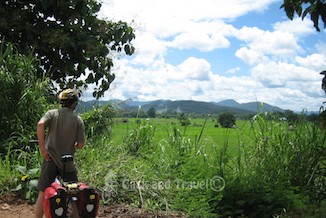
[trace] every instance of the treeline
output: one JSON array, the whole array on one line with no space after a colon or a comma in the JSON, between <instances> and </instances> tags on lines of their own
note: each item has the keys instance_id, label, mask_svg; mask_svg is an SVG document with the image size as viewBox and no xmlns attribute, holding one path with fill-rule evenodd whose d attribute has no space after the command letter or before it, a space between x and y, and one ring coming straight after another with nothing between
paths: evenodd
<instances>
[{"instance_id":1,"label":"treeline","mask_svg":"<svg viewBox=\"0 0 326 218\"><path fill-rule=\"evenodd\" d=\"M131 111L124 109L117 110L116 117L123 118L165 118L178 119L181 115L190 118L202 118L202 119L206 118L208 114L204 113L199 114L194 112L190 113L186 113L181 111L177 111L167 110L161 113L157 113L153 107L146 111L141 110L135 111L136 110ZM267 113L266 118L270 120L275 119L276 116L278 119L292 123L303 120L310 121L318 121L318 114L308 114L304 113L300 114L295 113L291 110L286 110L283 112L279 111L270 113ZM235 118L241 120L249 120L255 117L256 114L252 113L247 113L243 114L234 114ZM225 113L223 112L217 114L210 114L212 119L216 118L217 119L220 114Z\"/></svg>"}]
</instances>

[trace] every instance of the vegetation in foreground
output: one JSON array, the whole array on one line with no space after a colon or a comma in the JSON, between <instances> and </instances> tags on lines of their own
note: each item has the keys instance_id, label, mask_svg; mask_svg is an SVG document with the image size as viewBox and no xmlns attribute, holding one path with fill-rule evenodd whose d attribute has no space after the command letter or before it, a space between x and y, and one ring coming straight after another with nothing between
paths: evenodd
<instances>
[{"instance_id":1,"label":"vegetation in foreground","mask_svg":"<svg viewBox=\"0 0 326 218\"><path fill-rule=\"evenodd\" d=\"M262 114L256 116L254 120L245 122L241 128L235 129L218 128L218 131L223 132L223 142L215 143L205 137L205 129L215 128L207 126L209 120L203 120L203 124L195 134L187 126L183 127L178 124L166 126L164 135L163 130L157 131L159 125L152 120L138 119L126 124L127 130L120 140L111 140L112 132L102 130L101 135L94 132L88 134L87 145L76 154L76 163L82 181L97 188L102 197L102 204L123 203L151 210L173 210L182 211L192 217L289 217L293 211L305 211L305 216L319 217L326 212L324 205L324 182L325 132L321 131L315 123L305 122L296 123L294 131L289 131L286 125L278 121L267 121ZM1 162L3 170L5 189L10 189L20 195L33 201L36 191L33 185L37 177L37 171L41 157L36 148L33 152L28 152L17 150L10 150ZM90 132L92 125L96 126L96 122L92 122L87 124ZM7 172L15 168L15 174L10 176ZM86 123L90 114L83 114ZM96 112L102 113L101 109ZM160 139L156 140L157 134Z\"/></svg>"},{"instance_id":2,"label":"vegetation in foreground","mask_svg":"<svg viewBox=\"0 0 326 218\"><path fill-rule=\"evenodd\" d=\"M171 210L182 211L192 217L291 217L291 213L305 213L301 216L320 217L326 213L325 203L325 142L326 132L315 123L299 119L293 125L294 129L290 131L286 125L274 116L267 113L258 114L235 129L211 126L210 119L202 120L201 126L192 127L194 120L180 119L163 127L151 120L135 118L134 122L128 123L120 140L112 140L115 128L113 124L114 109L110 104L104 107L95 109L82 115L86 125L88 139L85 147L75 155L81 181L97 188L102 197L102 204L123 203L146 209L167 211ZM47 98L47 81L34 78L35 69L30 68L31 59L7 51L1 53L1 60L5 60L1 66L1 87L7 87L8 94L2 96L1 114L5 114L1 123L1 144L0 175L1 193L11 191L21 197L35 202L37 194L36 186L41 162L41 156L37 145L28 144L28 140L36 137L35 128L38 120L45 110L57 106ZM6 76L8 71L23 72ZM212 129L222 136L215 138ZM6 111L10 105L15 106L14 110ZM35 79L26 79L27 72L30 77ZM180 125L181 121L185 121L184 126Z\"/></svg>"}]
</instances>

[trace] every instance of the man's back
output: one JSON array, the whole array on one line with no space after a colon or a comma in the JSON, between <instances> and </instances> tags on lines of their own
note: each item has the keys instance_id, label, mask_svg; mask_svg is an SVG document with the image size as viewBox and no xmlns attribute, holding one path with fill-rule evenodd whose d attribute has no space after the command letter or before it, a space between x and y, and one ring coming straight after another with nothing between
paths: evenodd
<instances>
[{"instance_id":1,"label":"man's back","mask_svg":"<svg viewBox=\"0 0 326 218\"><path fill-rule=\"evenodd\" d=\"M46 125L49 129L45 142L45 146L54 162L55 162L61 169L63 165L61 161L60 157L65 154L74 154L75 150L75 142L84 142L85 137L84 132L84 127L83 120L77 115L73 111L73 110L67 107L62 107L64 108L51 110L46 113L41 119L44 120ZM75 170L72 162L66 166L66 171L71 171Z\"/></svg>"}]
</instances>

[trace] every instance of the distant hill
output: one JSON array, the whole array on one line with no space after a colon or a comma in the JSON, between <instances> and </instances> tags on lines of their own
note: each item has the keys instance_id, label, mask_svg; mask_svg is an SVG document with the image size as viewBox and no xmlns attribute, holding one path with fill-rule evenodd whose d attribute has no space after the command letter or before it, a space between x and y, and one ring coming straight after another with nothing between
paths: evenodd
<instances>
[{"instance_id":1,"label":"distant hill","mask_svg":"<svg viewBox=\"0 0 326 218\"><path fill-rule=\"evenodd\" d=\"M82 113L90 110L94 107L100 107L104 106L107 102L108 101L99 101L91 100L93 101L88 101L86 102L82 101L78 101L78 104L76 108L76 112L78 113Z\"/></svg>"},{"instance_id":2,"label":"distant hill","mask_svg":"<svg viewBox=\"0 0 326 218\"><path fill-rule=\"evenodd\" d=\"M260 106L260 102L255 102L245 103L241 104L235 101L230 99L219 102L205 102L185 100L183 101L179 101L161 100L145 102L132 101L128 101L124 102L116 99L111 101L115 104L121 109L125 109L131 111L139 110L139 106L141 106L141 110L146 112L149 108L153 107L159 114L168 110L180 112L202 114L200 113L211 114L217 114L223 112L229 111L235 114L257 113ZM79 113L84 112L91 109L94 105L95 107L104 105L108 102L102 101L89 101L87 102L81 102L75 110ZM278 107L272 106L263 102L263 108L261 108L261 112L264 108L264 111L279 111L284 112L284 110Z\"/></svg>"},{"instance_id":3,"label":"distant hill","mask_svg":"<svg viewBox=\"0 0 326 218\"><path fill-rule=\"evenodd\" d=\"M258 111L260 107L260 112L264 111L266 112L273 111L277 111L284 112L284 110L278 107L270 105L266 103L259 102L255 102L243 103L241 104L232 99L228 99L217 103L213 103L222 106L226 106L239 108L248 110L258 112Z\"/></svg>"}]
</instances>

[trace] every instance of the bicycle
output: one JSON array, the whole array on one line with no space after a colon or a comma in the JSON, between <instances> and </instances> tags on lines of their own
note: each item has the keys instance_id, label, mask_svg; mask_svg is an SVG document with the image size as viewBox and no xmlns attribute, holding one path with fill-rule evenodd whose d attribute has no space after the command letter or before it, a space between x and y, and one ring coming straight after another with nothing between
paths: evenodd
<instances>
[{"instance_id":1,"label":"bicycle","mask_svg":"<svg viewBox=\"0 0 326 218\"><path fill-rule=\"evenodd\" d=\"M46 188L44 193L42 207L43 205L43 210L47 218L66 218L68 213L69 206L71 206L73 214L77 209L79 218L93 218L97 216L99 205L99 201L100 197L98 193L95 189L80 182L68 181L65 180L65 169L66 163L73 160L74 156L69 154L67 155L62 155L61 159L63 163L63 167L61 176L57 176L55 180L50 187ZM30 143L38 143L38 140L30 140ZM75 204L78 208L73 208ZM74 216L78 215L75 213Z\"/></svg>"}]
</instances>

